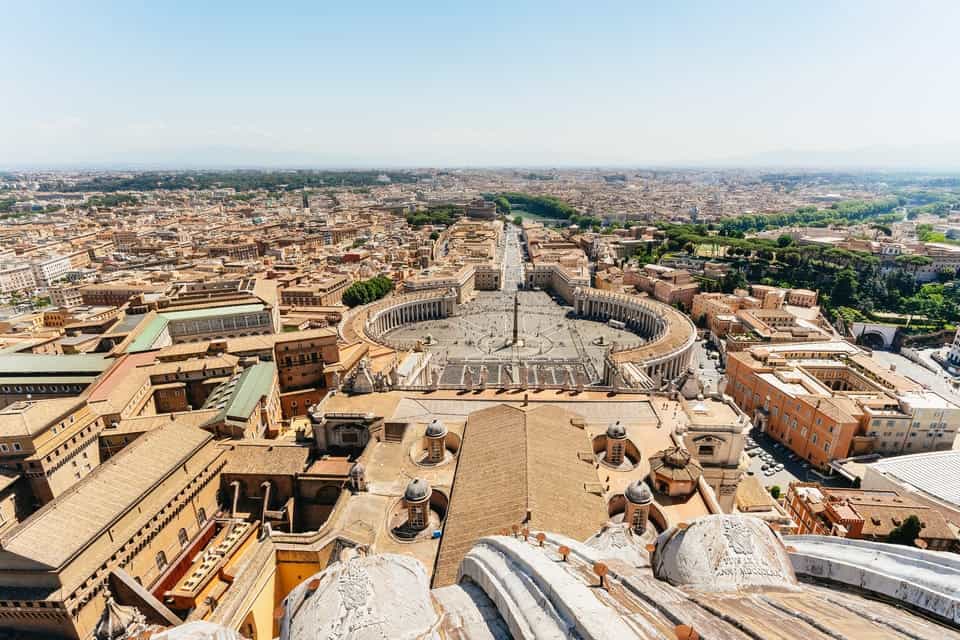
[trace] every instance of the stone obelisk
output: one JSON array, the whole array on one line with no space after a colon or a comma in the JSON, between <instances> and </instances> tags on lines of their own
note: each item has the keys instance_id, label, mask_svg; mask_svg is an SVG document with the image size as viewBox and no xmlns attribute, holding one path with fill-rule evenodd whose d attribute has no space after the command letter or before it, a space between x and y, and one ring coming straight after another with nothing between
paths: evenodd
<instances>
[{"instance_id":1,"label":"stone obelisk","mask_svg":"<svg viewBox=\"0 0 960 640\"><path fill-rule=\"evenodd\" d=\"M513 310L513 344L516 345L518 344L518 312L519 306L518 295L516 292L515 294Z\"/></svg>"}]
</instances>

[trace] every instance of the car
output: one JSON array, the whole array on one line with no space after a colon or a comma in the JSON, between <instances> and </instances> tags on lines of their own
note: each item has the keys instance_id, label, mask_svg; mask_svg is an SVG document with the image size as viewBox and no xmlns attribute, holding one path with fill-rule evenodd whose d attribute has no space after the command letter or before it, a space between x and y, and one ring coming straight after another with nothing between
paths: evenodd
<instances>
[{"instance_id":1,"label":"car","mask_svg":"<svg viewBox=\"0 0 960 640\"><path fill-rule=\"evenodd\" d=\"M784 468L784 464L780 463L779 463L773 468L778 472L783 470Z\"/></svg>"},{"instance_id":2,"label":"car","mask_svg":"<svg viewBox=\"0 0 960 640\"><path fill-rule=\"evenodd\" d=\"M748 456L752 458L757 456L758 454L759 453L755 450L751 450L747 451Z\"/></svg>"},{"instance_id":3,"label":"car","mask_svg":"<svg viewBox=\"0 0 960 640\"><path fill-rule=\"evenodd\" d=\"M768 476L772 476L777 472L773 469L768 469L768 470L764 472L764 475L770 477Z\"/></svg>"},{"instance_id":4,"label":"car","mask_svg":"<svg viewBox=\"0 0 960 640\"><path fill-rule=\"evenodd\" d=\"M770 465L765 463L761 466L761 470L763 471L767 471L770 467Z\"/></svg>"}]
</instances>

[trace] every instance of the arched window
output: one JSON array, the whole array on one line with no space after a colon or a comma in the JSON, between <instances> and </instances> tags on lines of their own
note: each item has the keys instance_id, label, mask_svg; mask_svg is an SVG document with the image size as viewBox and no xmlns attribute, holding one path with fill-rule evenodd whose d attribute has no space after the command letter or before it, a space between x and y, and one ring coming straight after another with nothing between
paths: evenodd
<instances>
[{"instance_id":1,"label":"arched window","mask_svg":"<svg viewBox=\"0 0 960 640\"><path fill-rule=\"evenodd\" d=\"M200 507L198 511L198 520L201 525L205 523L207 519L207 516L204 508Z\"/></svg>"},{"instance_id":2,"label":"arched window","mask_svg":"<svg viewBox=\"0 0 960 640\"><path fill-rule=\"evenodd\" d=\"M181 547L185 547L189 539L186 531L184 528L180 528L178 534L178 539Z\"/></svg>"},{"instance_id":3,"label":"arched window","mask_svg":"<svg viewBox=\"0 0 960 640\"><path fill-rule=\"evenodd\" d=\"M335 504L340 495L341 491L337 486L327 485L318 490L315 499L317 504L330 505Z\"/></svg>"},{"instance_id":4,"label":"arched window","mask_svg":"<svg viewBox=\"0 0 960 640\"><path fill-rule=\"evenodd\" d=\"M167 561L165 553L163 551L159 551L155 556L155 560L157 568L162 571L167 565Z\"/></svg>"}]
</instances>

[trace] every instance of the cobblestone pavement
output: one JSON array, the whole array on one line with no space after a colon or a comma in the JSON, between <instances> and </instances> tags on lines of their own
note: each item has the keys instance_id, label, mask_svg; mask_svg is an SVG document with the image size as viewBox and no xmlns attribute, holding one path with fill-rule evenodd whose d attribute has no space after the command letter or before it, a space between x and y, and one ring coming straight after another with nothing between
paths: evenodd
<instances>
[{"instance_id":1,"label":"cobblestone pavement","mask_svg":"<svg viewBox=\"0 0 960 640\"><path fill-rule=\"evenodd\" d=\"M573 317L573 307L543 291L516 290L523 280L522 261L516 227L508 224L505 241L503 291L477 291L473 300L458 307L456 316L405 325L386 334L388 340L399 343L425 342L428 350L445 359L446 363L441 378L442 384L464 384L465 379L476 383L483 366L489 383L495 384L526 380L528 384L575 384L597 382L602 375L604 354L614 343L635 344L641 339L632 332L611 327L603 323ZM514 295L519 299L518 331L519 343L513 344L513 315Z\"/></svg>"}]
</instances>

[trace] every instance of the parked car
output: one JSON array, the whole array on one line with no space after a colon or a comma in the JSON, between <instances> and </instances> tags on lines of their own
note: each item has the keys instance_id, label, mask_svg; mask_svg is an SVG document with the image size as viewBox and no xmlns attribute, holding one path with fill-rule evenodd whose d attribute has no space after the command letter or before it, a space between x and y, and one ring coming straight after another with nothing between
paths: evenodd
<instances>
[{"instance_id":1,"label":"parked car","mask_svg":"<svg viewBox=\"0 0 960 640\"><path fill-rule=\"evenodd\" d=\"M761 466L761 470L763 471L767 471L770 467L770 465L765 463Z\"/></svg>"}]
</instances>

